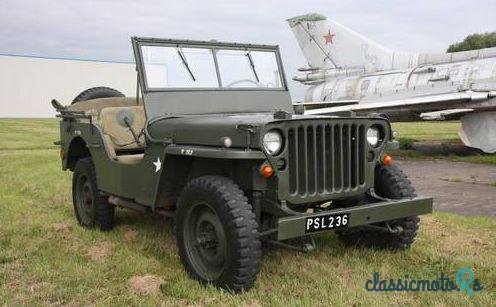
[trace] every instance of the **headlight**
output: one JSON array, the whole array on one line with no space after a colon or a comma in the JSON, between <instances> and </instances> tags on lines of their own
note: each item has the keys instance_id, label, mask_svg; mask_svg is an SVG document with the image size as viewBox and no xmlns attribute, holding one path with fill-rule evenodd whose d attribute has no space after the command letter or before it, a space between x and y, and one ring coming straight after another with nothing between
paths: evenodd
<instances>
[{"instance_id":1,"label":"headlight","mask_svg":"<svg viewBox=\"0 0 496 307\"><path fill-rule=\"evenodd\" d=\"M277 155L281 151L283 140L282 142L282 137L280 133L276 130L269 130L263 137L263 145L265 149L269 154L273 155Z\"/></svg>"},{"instance_id":2,"label":"headlight","mask_svg":"<svg viewBox=\"0 0 496 307\"><path fill-rule=\"evenodd\" d=\"M380 136L380 132L378 128L376 127L370 127L367 131L367 140L369 144L373 147L375 147L379 144Z\"/></svg>"}]
</instances>

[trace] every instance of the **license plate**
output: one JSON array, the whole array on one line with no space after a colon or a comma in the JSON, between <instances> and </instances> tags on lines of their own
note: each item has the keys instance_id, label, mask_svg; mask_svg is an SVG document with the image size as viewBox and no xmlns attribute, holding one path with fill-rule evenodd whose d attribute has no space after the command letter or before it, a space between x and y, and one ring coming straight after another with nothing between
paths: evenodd
<instances>
[{"instance_id":1,"label":"license plate","mask_svg":"<svg viewBox=\"0 0 496 307\"><path fill-rule=\"evenodd\" d=\"M332 230L343 229L348 228L349 220L349 216L347 212L342 214L333 214L323 215L312 217L308 217L306 220L306 233L322 231L327 230Z\"/></svg>"}]
</instances>

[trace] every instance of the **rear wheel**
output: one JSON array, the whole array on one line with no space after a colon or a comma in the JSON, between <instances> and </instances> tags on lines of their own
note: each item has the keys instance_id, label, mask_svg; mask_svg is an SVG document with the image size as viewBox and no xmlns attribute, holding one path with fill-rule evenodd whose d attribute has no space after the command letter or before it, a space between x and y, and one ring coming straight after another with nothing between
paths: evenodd
<instances>
[{"instance_id":1,"label":"rear wheel","mask_svg":"<svg viewBox=\"0 0 496 307\"><path fill-rule=\"evenodd\" d=\"M388 229L397 230L397 232L383 231L366 227L359 227L351 228L345 231L338 232L338 236L348 245L372 247L388 249L408 249L414 241L417 233L419 221L418 216L413 216L400 219L393 220L382 223L373 224L373 226L377 226L383 229ZM375 192L380 196L387 198L394 199L411 198L416 196L414 189L407 177L399 167L394 164L389 166L377 165L375 172Z\"/></svg>"},{"instance_id":2,"label":"rear wheel","mask_svg":"<svg viewBox=\"0 0 496 307\"><path fill-rule=\"evenodd\" d=\"M84 158L77 161L75 169L74 169L72 190L73 196L73 203L76 217L80 225L90 228L97 227L101 230L111 230L113 226L114 210L114 206L108 203L107 198L101 194L97 187L95 169L91 158Z\"/></svg>"},{"instance_id":3,"label":"rear wheel","mask_svg":"<svg viewBox=\"0 0 496 307\"><path fill-rule=\"evenodd\" d=\"M258 237L258 226L250 205L240 188L229 179L217 176L206 176L192 179L182 191L178 201L176 215L176 231L177 243L181 260L187 272L193 277L204 283L210 283L216 286L235 292L247 290L253 286L260 267L261 249L261 244Z\"/></svg>"},{"instance_id":4,"label":"rear wheel","mask_svg":"<svg viewBox=\"0 0 496 307\"><path fill-rule=\"evenodd\" d=\"M94 87L86 90L80 93L79 95L75 97L71 104L74 104L78 102L94 99L100 98L121 97L125 97L125 95L117 90L107 87Z\"/></svg>"}]
</instances>

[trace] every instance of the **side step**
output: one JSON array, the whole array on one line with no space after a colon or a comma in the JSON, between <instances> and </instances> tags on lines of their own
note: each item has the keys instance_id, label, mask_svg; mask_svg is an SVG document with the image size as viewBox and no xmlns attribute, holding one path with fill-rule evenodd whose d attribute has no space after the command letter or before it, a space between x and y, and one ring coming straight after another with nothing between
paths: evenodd
<instances>
[{"instance_id":1,"label":"side step","mask_svg":"<svg viewBox=\"0 0 496 307\"><path fill-rule=\"evenodd\" d=\"M137 211L142 213L146 213L147 212L149 208L145 206L139 204L130 200L125 199L114 196L113 197L112 195L108 197L108 202L118 207L121 207Z\"/></svg>"},{"instance_id":2,"label":"side step","mask_svg":"<svg viewBox=\"0 0 496 307\"><path fill-rule=\"evenodd\" d=\"M157 208L154 210L150 207L140 204L128 199L122 198L116 196L110 195L108 198L108 202L118 207L129 209L142 213L144 213L153 212L164 216L173 218L175 216L175 212L169 210L165 210L162 208Z\"/></svg>"}]
</instances>

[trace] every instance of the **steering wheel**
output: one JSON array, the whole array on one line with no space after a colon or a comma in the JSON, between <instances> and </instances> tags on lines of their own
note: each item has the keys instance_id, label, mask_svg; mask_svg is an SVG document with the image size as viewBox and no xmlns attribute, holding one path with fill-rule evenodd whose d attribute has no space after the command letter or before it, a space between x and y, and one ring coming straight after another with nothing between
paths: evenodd
<instances>
[{"instance_id":1,"label":"steering wheel","mask_svg":"<svg viewBox=\"0 0 496 307\"><path fill-rule=\"evenodd\" d=\"M241 83L250 83L256 85L257 87L261 87L262 84L253 80L249 79L243 79L239 80L232 82L225 86L226 87L228 88Z\"/></svg>"}]
</instances>

